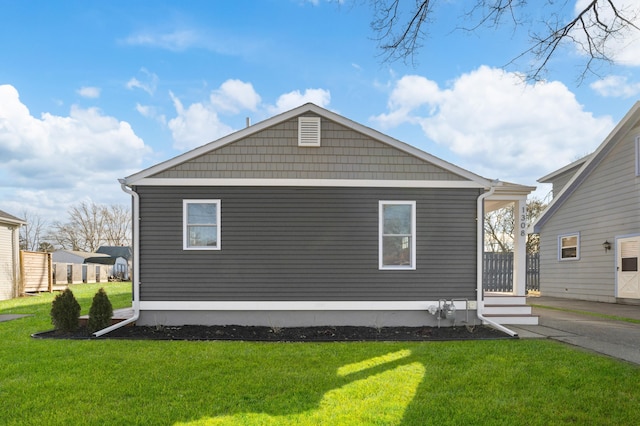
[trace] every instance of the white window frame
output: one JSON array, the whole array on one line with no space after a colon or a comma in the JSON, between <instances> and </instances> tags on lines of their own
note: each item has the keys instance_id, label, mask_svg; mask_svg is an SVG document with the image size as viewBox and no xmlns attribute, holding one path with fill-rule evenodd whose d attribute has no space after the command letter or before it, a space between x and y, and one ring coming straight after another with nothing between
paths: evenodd
<instances>
[{"instance_id":1,"label":"white window frame","mask_svg":"<svg viewBox=\"0 0 640 426\"><path fill-rule=\"evenodd\" d=\"M580 259L580 232L576 232L572 233L563 234L558 236L558 261L576 261ZM572 237L576 237L576 257L569 257L563 258L562 247L563 249L562 243L563 239Z\"/></svg>"},{"instance_id":2,"label":"white window frame","mask_svg":"<svg viewBox=\"0 0 640 426\"><path fill-rule=\"evenodd\" d=\"M218 199L185 199L183 202L183 250L221 250L221 201ZM189 237L188 208L189 204L216 204L216 232L217 236L216 239L217 243L216 246L189 246ZM203 226L208 224L199 224Z\"/></svg>"},{"instance_id":3,"label":"white window frame","mask_svg":"<svg viewBox=\"0 0 640 426\"><path fill-rule=\"evenodd\" d=\"M379 203L379 270L416 270L416 201L381 200ZM410 265L384 265L383 254L383 242L385 234L383 233L384 221L384 205L407 205L411 206L411 234L409 235L411 239L410 246Z\"/></svg>"}]
</instances>

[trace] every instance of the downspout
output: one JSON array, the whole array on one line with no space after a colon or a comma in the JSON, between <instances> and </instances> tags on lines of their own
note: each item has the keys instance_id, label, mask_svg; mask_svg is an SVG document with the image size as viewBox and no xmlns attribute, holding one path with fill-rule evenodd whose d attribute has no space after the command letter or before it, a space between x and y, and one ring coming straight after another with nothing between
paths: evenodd
<instances>
[{"instance_id":1,"label":"downspout","mask_svg":"<svg viewBox=\"0 0 640 426\"><path fill-rule=\"evenodd\" d=\"M519 336L516 332L483 316L484 305L483 296L483 265L484 261L483 257L484 249L484 200L495 192L498 182L494 181L491 185L490 189L479 196L477 200L477 286L477 317L483 322L513 337Z\"/></svg>"},{"instance_id":2,"label":"downspout","mask_svg":"<svg viewBox=\"0 0 640 426\"><path fill-rule=\"evenodd\" d=\"M119 179L123 192L130 194L133 198L133 219L132 223L133 239L132 243L133 253L133 263L132 261L133 273L132 281L133 287L133 296L132 305L134 313L132 317L103 329L95 332L92 336L99 337L112 331L132 323L138 320L140 313L139 284L139 270L140 272L139 262L139 194L126 186L124 179Z\"/></svg>"}]
</instances>

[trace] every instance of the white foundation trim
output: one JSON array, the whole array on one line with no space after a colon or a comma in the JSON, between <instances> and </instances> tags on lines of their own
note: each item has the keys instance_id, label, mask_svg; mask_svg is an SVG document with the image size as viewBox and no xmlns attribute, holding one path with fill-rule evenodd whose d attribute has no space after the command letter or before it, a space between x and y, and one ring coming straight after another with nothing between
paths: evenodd
<instances>
[{"instance_id":1,"label":"white foundation trim","mask_svg":"<svg viewBox=\"0 0 640 426\"><path fill-rule=\"evenodd\" d=\"M287 311L340 311L344 310L363 311L388 310L406 311L422 310L426 311L432 305L438 306L438 300L434 301L140 301L140 309L151 311L161 310L172 311ZM456 299L453 304L460 310L465 309L465 301ZM469 309L475 309L475 301L469 299Z\"/></svg>"}]
</instances>

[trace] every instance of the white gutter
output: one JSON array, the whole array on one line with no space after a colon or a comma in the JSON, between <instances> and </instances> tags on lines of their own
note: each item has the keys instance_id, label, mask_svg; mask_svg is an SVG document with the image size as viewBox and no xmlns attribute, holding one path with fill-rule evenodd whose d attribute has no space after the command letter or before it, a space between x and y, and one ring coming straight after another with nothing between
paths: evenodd
<instances>
[{"instance_id":1,"label":"white gutter","mask_svg":"<svg viewBox=\"0 0 640 426\"><path fill-rule=\"evenodd\" d=\"M132 264L133 270L133 294L132 307L134 311L134 315L130 318L93 333L93 336L99 337L112 331L132 323L138 320L140 312L139 283L139 270L140 272L139 262L139 195L128 187L126 185L124 179L119 179L123 191L129 194L133 197L133 219L132 223L133 239L132 243L133 251L133 260Z\"/></svg>"},{"instance_id":2,"label":"white gutter","mask_svg":"<svg viewBox=\"0 0 640 426\"><path fill-rule=\"evenodd\" d=\"M484 307L483 292L483 265L484 261L483 257L484 251L484 200L495 192L498 182L492 182L490 190L480 195L477 200L477 286L477 317L484 323L486 323L492 327L504 332L513 337L519 336L516 332L483 316Z\"/></svg>"}]
</instances>

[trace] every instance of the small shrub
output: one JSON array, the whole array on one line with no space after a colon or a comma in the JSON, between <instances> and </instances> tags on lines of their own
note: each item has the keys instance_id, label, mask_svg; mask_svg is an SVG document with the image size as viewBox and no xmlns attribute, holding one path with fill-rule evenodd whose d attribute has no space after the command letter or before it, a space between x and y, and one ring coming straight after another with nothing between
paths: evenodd
<instances>
[{"instance_id":1,"label":"small shrub","mask_svg":"<svg viewBox=\"0 0 640 426\"><path fill-rule=\"evenodd\" d=\"M91 333L105 328L111 325L111 319L113 315L113 310L112 305L103 287L95 294L89 311L88 328Z\"/></svg>"},{"instance_id":2,"label":"small shrub","mask_svg":"<svg viewBox=\"0 0 640 426\"><path fill-rule=\"evenodd\" d=\"M60 331L67 332L75 331L78 327L81 308L71 290L68 288L56 296L52 303L51 314L51 319L55 329Z\"/></svg>"}]
</instances>

